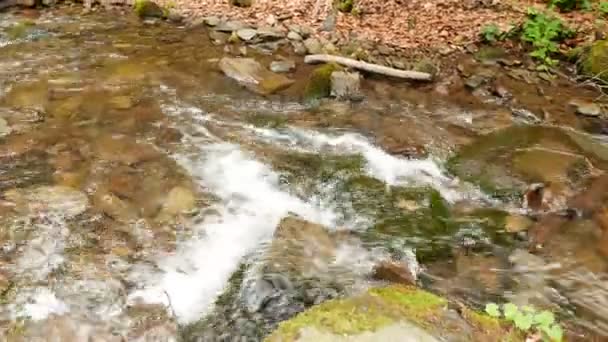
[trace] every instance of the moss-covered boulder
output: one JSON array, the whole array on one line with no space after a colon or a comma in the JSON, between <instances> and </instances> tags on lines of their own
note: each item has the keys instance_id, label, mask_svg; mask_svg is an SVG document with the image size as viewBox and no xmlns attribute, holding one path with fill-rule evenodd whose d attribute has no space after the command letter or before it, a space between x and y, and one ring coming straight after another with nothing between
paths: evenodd
<instances>
[{"instance_id":1,"label":"moss-covered boulder","mask_svg":"<svg viewBox=\"0 0 608 342\"><path fill-rule=\"evenodd\" d=\"M141 18L162 18L164 15L163 9L159 5L152 1L148 0L136 0L135 5L135 11L137 15Z\"/></svg>"},{"instance_id":2,"label":"moss-covered boulder","mask_svg":"<svg viewBox=\"0 0 608 342\"><path fill-rule=\"evenodd\" d=\"M599 79L605 82L608 82L608 40L598 40L588 50L586 53L582 53L581 70L585 75Z\"/></svg>"},{"instance_id":3,"label":"moss-covered boulder","mask_svg":"<svg viewBox=\"0 0 608 342\"><path fill-rule=\"evenodd\" d=\"M521 341L525 340L514 328L498 320L466 308L457 312L448 308L447 300L425 291L413 287L397 286L372 289L362 295L345 299L332 300L314 307L279 325L278 329L266 339L267 342L290 341L319 341L320 337L328 341L354 341L395 340L398 336L401 341L433 341L444 340L467 341ZM391 339L387 332L399 333Z\"/></svg>"},{"instance_id":4,"label":"moss-covered boulder","mask_svg":"<svg viewBox=\"0 0 608 342\"><path fill-rule=\"evenodd\" d=\"M333 71L341 70L339 66L333 63L329 63L318 67L313 71L309 79L304 92L304 100L313 100L322 98L330 96L331 90L331 75Z\"/></svg>"}]
</instances>

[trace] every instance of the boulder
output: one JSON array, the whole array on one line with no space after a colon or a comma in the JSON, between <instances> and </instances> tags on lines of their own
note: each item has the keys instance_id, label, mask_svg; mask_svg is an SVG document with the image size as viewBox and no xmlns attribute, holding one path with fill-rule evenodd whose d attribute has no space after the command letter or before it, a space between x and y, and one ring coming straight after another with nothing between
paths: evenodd
<instances>
[{"instance_id":1,"label":"boulder","mask_svg":"<svg viewBox=\"0 0 608 342\"><path fill-rule=\"evenodd\" d=\"M251 58L231 58L225 57L220 60L218 65L222 72L250 90L256 93L264 95L271 94L284 89L292 85L293 80L281 75L272 72L266 69L258 62Z\"/></svg>"},{"instance_id":2,"label":"boulder","mask_svg":"<svg viewBox=\"0 0 608 342\"><path fill-rule=\"evenodd\" d=\"M331 73L331 88L330 95L339 99L346 100L361 100L363 96L360 91L360 74L355 72L335 71Z\"/></svg>"},{"instance_id":3,"label":"boulder","mask_svg":"<svg viewBox=\"0 0 608 342\"><path fill-rule=\"evenodd\" d=\"M164 13L162 9L159 5L152 1L148 0L137 0L135 3L135 11L137 15L141 18L162 18Z\"/></svg>"},{"instance_id":4,"label":"boulder","mask_svg":"<svg viewBox=\"0 0 608 342\"><path fill-rule=\"evenodd\" d=\"M525 336L510 325L502 324L499 320L484 314L476 312L463 306L459 310L449 309L447 300L425 291L407 286L390 286L383 288L373 288L360 295L344 299L331 300L315 306L291 319L281 323L278 328L266 340L267 342L284 341L430 341L497 341L502 340L525 342Z\"/></svg>"},{"instance_id":5,"label":"boulder","mask_svg":"<svg viewBox=\"0 0 608 342\"><path fill-rule=\"evenodd\" d=\"M203 22L208 26L214 27L220 24L221 20L219 17L215 16L208 16L203 19Z\"/></svg>"},{"instance_id":6,"label":"boulder","mask_svg":"<svg viewBox=\"0 0 608 342\"><path fill-rule=\"evenodd\" d=\"M340 68L335 64L327 64L318 67L313 71L309 79L304 92L304 98L308 100L317 99L330 96L331 90L331 76L333 72L338 70Z\"/></svg>"},{"instance_id":7,"label":"boulder","mask_svg":"<svg viewBox=\"0 0 608 342\"><path fill-rule=\"evenodd\" d=\"M585 116L596 117L600 116L602 111L600 106L593 102L585 100L579 99L574 99L569 102L569 105L575 107L576 113Z\"/></svg>"},{"instance_id":8,"label":"boulder","mask_svg":"<svg viewBox=\"0 0 608 342\"><path fill-rule=\"evenodd\" d=\"M605 70L608 70L608 40L600 40L595 42L594 42L587 52L582 54L582 59L580 64L580 68L583 74L587 75L587 76L596 78L605 82L608 82L608 75Z\"/></svg>"},{"instance_id":9,"label":"boulder","mask_svg":"<svg viewBox=\"0 0 608 342\"><path fill-rule=\"evenodd\" d=\"M303 39L301 35L296 32L292 31L291 31L287 34L287 38L290 40L297 41L301 41Z\"/></svg>"}]
</instances>

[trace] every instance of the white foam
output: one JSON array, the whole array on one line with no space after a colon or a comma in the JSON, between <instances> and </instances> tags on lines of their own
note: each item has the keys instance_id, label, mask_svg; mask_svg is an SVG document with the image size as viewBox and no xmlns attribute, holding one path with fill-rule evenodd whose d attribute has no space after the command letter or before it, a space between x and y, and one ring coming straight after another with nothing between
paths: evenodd
<instances>
[{"instance_id":1,"label":"white foam","mask_svg":"<svg viewBox=\"0 0 608 342\"><path fill-rule=\"evenodd\" d=\"M169 305L180 323L189 323L198 319L210 308L218 294L223 290L230 276L237 268L243 257L257 248L264 241L270 239L281 218L292 212L310 221L332 226L339 217L331 209L321 208L280 190L278 175L261 162L256 161L233 145L227 144L215 144L200 152L207 154L201 161L184 157L178 159L200 182L221 199L217 216L209 217L196 228L205 234L180 246L174 255L159 260L157 266L162 270L161 274L148 280L146 286L130 295L130 301L141 300Z\"/></svg>"},{"instance_id":2,"label":"white foam","mask_svg":"<svg viewBox=\"0 0 608 342\"><path fill-rule=\"evenodd\" d=\"M69 311L68 306L56 297L54 292L47 288L41 287L33 289L31 292L23 292L19 294L13 307L13 319L20 318L29 318L36 321L46 319L52 314L61 315Z\"/></svg>"}]
</instances>

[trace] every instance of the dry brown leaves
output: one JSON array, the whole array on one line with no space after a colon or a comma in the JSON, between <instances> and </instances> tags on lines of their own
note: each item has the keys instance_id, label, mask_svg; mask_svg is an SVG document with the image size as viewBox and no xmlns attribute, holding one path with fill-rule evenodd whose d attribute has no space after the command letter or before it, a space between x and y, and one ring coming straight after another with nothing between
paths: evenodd
<instances>
[{"instance_id":1,"label":"dry brown leaves","mask_svg":"<svg viewBox=\"0 0 608 342\"><path fill-rule=\"evenodd\" d=\"M403 48L436 48L462 46L478 40L480 30L485 25L492 23L504 28L520 22L525 17L526 9L531 6L545 8L547 3L516 0L357 0L362 15L357 16L350 14L336 13L337 17L335 31L339 37L352 37L379 42ZM324 20L331 14L331 0L253 0L252 7L244 8L231 6L228 0L160 0L161 4L172 2L188 16L195 17L212 15L245 21L250 23L263 24L271 14L286 26L293 24L304 25L320 30ZM589 28L592 15L579 12L563 15L563 17L575 27Z\"/></svg>"}]
</instances>

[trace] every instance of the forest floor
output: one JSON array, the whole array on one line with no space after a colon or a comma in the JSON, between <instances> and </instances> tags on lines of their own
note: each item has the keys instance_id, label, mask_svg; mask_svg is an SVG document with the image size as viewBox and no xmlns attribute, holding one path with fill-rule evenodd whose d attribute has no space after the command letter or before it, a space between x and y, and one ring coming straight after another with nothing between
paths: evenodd
<instances>
[{"instance_id":1,"label":"forest floor","mask_svg":"<svg viewBox=\"0 0 608 342\"><path fill-rule=\"evenodd\" d=\"M544 9L548 6L546 2L510 0L360 0L355 2L356 14L339 12L333 9L332 0L253 0L250 7L239 7L231 5L228 0L160 0L160 4L174 6L187 17L216 16L242 20L251 23L262 24L266 22L280 21L287 26L294 24L307 26L317 30L320 35L328 36L333 34L345 40L357 39L383 43L387 45L407 49L436 49L462 47L478 41L480 32L485 25L494 24L502 30L521 23L526 16L528 8L533 7ZM568 24L579 32L590 32L593 28L596 15L591 12L578 11L560 15Z\"/></svg>"}]
</instances>

